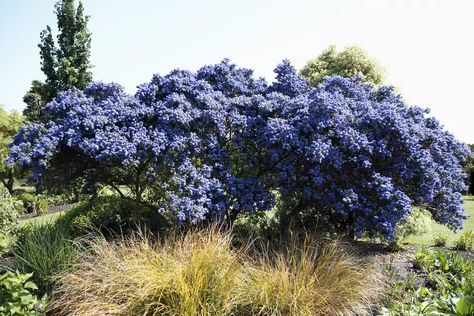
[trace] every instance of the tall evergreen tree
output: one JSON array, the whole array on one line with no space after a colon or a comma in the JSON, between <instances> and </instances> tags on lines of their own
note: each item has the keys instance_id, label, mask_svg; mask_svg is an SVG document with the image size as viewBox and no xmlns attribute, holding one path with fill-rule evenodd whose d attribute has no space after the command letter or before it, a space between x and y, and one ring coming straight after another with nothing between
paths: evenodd
<instances>
[{"instance_id":1,"label":"tall evergreen tree","mask_svg":"<svg viewBox=\"0 0 474 316\"><path fill-rule=\"evenodd\" d=\"M57 47L54 40L51 28L49 25L41 32L39 45L41 61L41 69L47 79L43 82L34 80L29 91L25 95L23 99L27 106L24 111L24 115L29 121L38 122L44 120L40 113L41 108L47 103L51 101L59 92L75 87L82 89L86 87L92 80L91 65L90 61L91 35L87 28L89 17L84 14L84 8L81 1L75 9L75 0L59 0L55 5L55 13L57 17L58 34L57 37Z\"/></svg>"}]
</instances>

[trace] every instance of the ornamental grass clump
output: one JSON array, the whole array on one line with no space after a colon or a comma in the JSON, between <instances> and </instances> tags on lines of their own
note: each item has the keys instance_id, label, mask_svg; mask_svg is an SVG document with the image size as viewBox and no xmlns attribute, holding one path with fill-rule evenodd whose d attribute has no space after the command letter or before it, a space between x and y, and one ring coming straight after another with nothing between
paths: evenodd
<instances>
[{"instance_id":1,"label":"ornamental grass clump","mask_svg":"<svg viewBox=\"0 0 474 316\"><path fill-rule=\"evenodd\" d=\"M348 255L344 255L338 243L331 243L317 247L315 242L308 239L301 243L292 243L286 248L266 250L247 243L235 248L231 232L212 229L196 230L182 234L177 233L160 241L154 241L143 233L113 241L108 241L100 236L87 241L80 259L71 270L58 276L58 286L53 293L54 303L54 312L60 315L174 315L178 316L215 315L338 315L354 311L361 312L371 305L379 288L371 268Z\"/></svg>"},{"instance_id":2,"label":"ornamental grass clump","mask_svg":"<svg viewBox=\"0 0 474 316\"><path fill-rule=\"evenodd\" d=\"M13 251L16 259L16 269L23 273L33 273L32 280L38 285L40 292L45 293L50 291L54 285L54 276L62 271L67 270L72 263L76 260L76 253L73 241L66 227L59 223L61 222L47 221L42 223L35 222L28 224L21 228L19 239L16 246Z\"/></svg>"},{"instance_id":3,"label":"ornamental grass clump","mask_svg":"<svg viewBox=\"0 0 474 316\"><path fill-rule=\"evenodd\" d=\"M356 259L343 250L340 243L332 241L326 242L316 241L308 236L304 236L302 240L293 239L287 245L275 250L268 249L263 251L263 255L244 265L242 276L237 287L239 291L238 299L240 306L239 315L292 315L343 315L352 314L363 315L373 307L382 292L383 288L381 280L373 267Z\"/></svg>"},{"instance_id":4,"label":"ornamental grass clump","mask_svg":"<svg viewBox=\"0 0 474 316\"><path fill-rule=\"evenodd\" d=\"M231 237L229 233L221 233L214 229L203 231L195 231L171 237L162 242L153 242L141 233L111 243L101 236L88 241L80 260L75 266L74 271L59 276L60 286L56 289L54 307L62 315L181 315L185 316L206 315L225 315L230 314L235 305L234 288L236 279L240 272L239 263L240 252L231 250Z\"/></svg>"}]
</instances>

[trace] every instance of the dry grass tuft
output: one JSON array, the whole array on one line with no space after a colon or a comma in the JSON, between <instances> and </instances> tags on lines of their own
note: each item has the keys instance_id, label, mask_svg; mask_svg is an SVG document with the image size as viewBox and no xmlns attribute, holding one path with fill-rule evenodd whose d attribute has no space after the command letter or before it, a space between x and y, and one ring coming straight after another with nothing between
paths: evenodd
<instances>
[{"instance_id":1,"label":"dry grass tuft","mask_svg":"<svg viewBox=\"0 0 474 316\"><path fill-rule=\"evenodd\" d=\"M303 238L293 239L287 244L272 250L267 248L259 258L245 264L242 277L239 278L238 295L240 314L245 315L270 315L274 316L283 315L299 316L310 315L360 315L369 314L370 308L374 306L383 288L383 284L372 264L365 263L356 259L345 251L343 245L336 241L317 241L305 234Z\"/></svg>"},{"instance_id":2,"label":"dry grass tuft","mask_svg":"<svg viewBox=\"0 0 474 316\"><path fill-rule=\"evenodd\" d=\"M60 311L60 315L174 315L185 316L214 315L341 315L364 311L365 307L372 303L378 288L370 266L365 265L344 253L338 243L330 242L323 246L306 236L302 242L290 242L287 246L272 250L266 249L250 257L246 248L232 249L231 232L222 232L216 228L173 235L162 242L153 242L141 233L112 242L107 241L102 237L97 237L87 242L80 259L73 269L57 278L59 286L54 293L54 309Z\"/></svg>"},{"instance_id":3,"label":"dry grass tuft","mask_svg":"<svg viewBox=\"0 0 474 316\"><path fill-rule=\"evenodd\" d=\"M100 237L88 241L80 261L71 272L58 277L60 285L55 292L54 308L60 310L63 315L208 315L224 315L229 313L235 304L231 293L239 270L238 254L231 250L231 238L229 233L221 233L214 229L198 232L189 232L184 235L171 237L164 242L152 242L141 233L112 243Z\"/></svg>"}]
</instances>

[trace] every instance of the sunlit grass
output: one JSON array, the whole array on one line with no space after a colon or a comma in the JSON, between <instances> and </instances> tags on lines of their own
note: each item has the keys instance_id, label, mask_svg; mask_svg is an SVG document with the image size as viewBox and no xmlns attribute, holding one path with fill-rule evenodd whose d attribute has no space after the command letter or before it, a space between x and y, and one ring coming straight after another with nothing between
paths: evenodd
<instances>
[{"instance_id":1,"label":"sunlit grass","mask_svg":"<svg viewBox=\"0 0 474 316\"><path fill-rule=\"evenodd\" d=\"M20 226L22 227L29 224L40 225L44 225L45 223L49 223L54 222L58 219L59 219L62 214L66 211L60 211L62 212L57 212L34 217L26 219L20 221Z\"/></svg>"},{"instance_id":2,"label":"sunlit grass","mask_svg":"<svg viewBox=\"0 0 474 316\"><path fill-rule=\"evenodd\" d=\"M447 246L452 247L463 231L468 230L474 230L474 196L464 196L464 202L465 202L463 206L466 213L470 218L465 221L463 230L458 231L457 233L453 233L450 229L443 225L436 223L433 219L431 222L431 231L428 232L419 236L414 236L407 238L404 242L417 245L433 246L435 237L441 234L448 234Z\"/></svg>"}]
</instances>

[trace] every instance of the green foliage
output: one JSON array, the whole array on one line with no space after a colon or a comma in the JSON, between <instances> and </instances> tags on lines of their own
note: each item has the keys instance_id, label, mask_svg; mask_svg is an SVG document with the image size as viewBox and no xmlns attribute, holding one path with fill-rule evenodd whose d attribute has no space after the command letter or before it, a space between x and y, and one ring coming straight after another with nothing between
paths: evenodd
<instances>
[{"instance_id":1,"label":"green foliage","mask_svg":"<svg viewBox=\"0 0 474 316\"><path fill-rule=\"evenodd\" d=\"M462 232L458 240L455 242L454 249L459 250L474 250L474 231L470 230L467 230Z\"/></svg>"},{"instance_id":2,"label":"green foliage","mask_svg":"<svg viewBox=\"0 0 474 316\"><path fill-rule=\"evenodd\" d=\"M36 204L37 210L37 214L39 215L43 215L47 213L49 208L49 206L48 201L39 197L37 199L37 206Z\"/></svg>"},{"instance_id":3,"label":"green foliage","mask_svg":"<svg viewBox=\"0 0 474 316\"><path fill-rule=\"evenodd\" d=\"M460 232L456 234L451 230L447 227L441 224L437 223L431 218L431 231L424 234L420 236L415 236L409 237L402 242L406 243L423 246L432 246L435 237L439 234L443 234L448 235L447 247L452 247L457 239L461 232L467 230L474 230L474 198L467 196L462 197L464 201L463 206L464 212L470 217L462 223L464 227Z\"/></svg>"},{"instance_id":4,"label":"green foliage","mask_svg":"<svg viewBox=\"0 0 474 316\"><path fill-rule=\"evenodd\" d=\"M74 203L78 201L78 198L82 198L86 196L78 196L72 192L65 193L53 194L47 191L43 191L40 193L36 195L42 199L46 200L49 206L53 206L62 205L70 203Z\"/></svg>"},{"instance_id":5,"label":"green foliage","mask_svg":"<svg viewBox=\"0 0 474 316\"><path fill-rule=\"evenodd\" d=\"M320 235L329 235L335 233L342 235L350 234L352 233L347 231L347 226L338 224L331 220L334 213L331 209L319 207L312 204L308 204L302 196L298 194L293 194L291 195L282 195L278 197L277 204L275 207L275 217L281 234L286 234L290 229L297 231L302 230L316 232Z\"/></svg>"},{"instance_id":6,"label":"green foliage","mask_svg":"<svg viewBox=\"0 0 474 316\"><path fill-rule=\"evenodd\" d=\"M91 34L87 28L89 17L84 14L84 8L82 2L78 3L77 10L74 4L75 0L59 0L55 6L55 11L57 18L57 24L59 33L57 37L57 47L54 40L50 26L41 32L40 36L41 40L39 45L41 61L41 69L47 78L44 83L37 80L34 80L30 89L24 96L24 101L27 105L24 111L24 115L29 121L34 122L44 121L46 119L40 113L41 108L55 97L60 92L68 89L72 87L83 89L92 81L92 77L90 60Z\"/></svg>"},{"instance_id":7,"label":"green foliage","mask_svg":"<svg viewBox=\"0 0 474 316\"><path fill-rule=\"evenodd\" d=\"M57 222L47 222L42 224L36 223L31 223L22 227L17 245L14 251L16 258L17 269L22 273L33 272L33 278L39 286L41 291L45 292L51 289L54 283L54 276L65 269L75 261L76 255L73 243L68 230Z\"/></svg>"},{"instance_id":8,"label":"green foliage","mask_svg":"<svg viewBox=\"0 0 474 316\"><path fill-rule=\"evenodd\" d=\"M42 116L41 111L42 107L46 104L46 102L50 97L51 91L47 90L48 86L44 83L38 80L33 80L30 88L27 93L23 97L23 102L27 104L27 105L23 111L23 114L26 119L31 122L35 122L42 121Z\"/></svg>"},{"instance_id":9,"label":"green foliage","mask_svg":"<svg viewBox=\"0 0 474 316\"><path fill-rule=\"evenodd\" d=\"M423 270L427 277L427 285L421 285L417 286L411 282L396 284L401 290L399 299L384 311L384 315L460 315L465 316L474 314L474 263L471 259L467 259L455 253L445 252L438 252L434 253L426 250L422 250L416 254L415 263L415 267Z\"/></svg>"},{"instance_id":10,"label":"green foliage","mask_svg":"<svg viewBox=\"0 0 474 316\"><path fill-rule=\"evenodd\" d=\"M15 192L15 195L14 195L17 199L23 203L23 206L26 212L27 213L31 213L35 212L36 206L35 208L36 196L33 194L28 192L24 192L20 191L19 192Z\"/></svg>"},{"instance_id":11,"label":"green foliage","mask_svg":"<svg viewBox=\"0 0 474 316\"><path fill-rule=\"evenodd\" d=\"M80 203L67 212L58 220L59 224L69 231L74 236L81 236L99 229L106 236L130 232L143 225L155 232L163 228L164 223L156 209L137 204L133 201L114 196L102 196L90 201Z\"/></svg>"},{"instance_id":12,"label":"green foliage","mask_svg":"<svg viewBox=\"0 0 474 316\"><path fill-rule=\"evenodd\" d=\"M0 254L6 251L13 237L16 233L18 226L18 218L20 214L21 209L21 205L14 199L10 195L6 188L2 186L0 188Z\"/></svg>"},{"instance_id":13,"label":"green foliage","mask_svg":"<svg viewBox=\"0 0 474 316\"><path fill-rule=\"evenodd\" d=\"M468 184L468 192L471 196L472 195L474 194L474 144L468 144L468 146L471 152L471 155L467 157L466 161L463 164L463 169L467 176L466 181L467 186Z\"/></svg>"},{"instance_id":14,"label":"green foliage","mask_svg":"<svg viewBox=\"0 0 474 316\"><path fill-rule=\"evenodd\" d=\"M412 212L409 216L407 222L401 223L397 226L397 231L395 237L395 239L390 242L390 246L392 250L398 251L402 248L401 244L403 240L409 237L416 236L420 236L430 231L431 229L430 213L419 208L414 208Z\"/></svg>"},{"instance_id":15,"label":"green foliage","mask_svg":"<svg viewBox=\"0 0 474 316\"><path fill-rule=\"evenodd\" d=\"M37 290L37 286L29 280L33 274L22 274L17 271L16 273L11 272L7 272L0 276L0 315L21 316L34 316L45 315L47 304L46 296L40 299L33 292Z\"/></svg>"},{"instance_id":16,"label":"green foliage","mask_svg":"<svg viewBox=\"0 0 474 316\"><path fill-rule=\"evenodd\" d=\"M384 77L384 71L377 61L367 55L364 50L356 46L350 46L346 48L341 52L337 52L336 48L333 44L325 50L316 58L308 62L301 71L301 74L309 80L311 85L315 86L320 83L325 76L331 76L338 75L344 77L353 77L357 76L361 77L363 81L376 84L382 84Z\"/></svg>"},{"instance_id":17,"label":"green foliage","mask_svg":"<svg viewBox=\"0 0 474 316\"><path fill-rule=\"evenodd\" d=\"M446 246L449 235L445 233L440 233L436 235L433 240L434 241L434 245L438 247L442 247Z\"/></svg>"},{"instance_id":18,"label":"green foliage","mask_svg":"<svg viewBox=\"0 0 474 316\"><path fill-rule=\"evenodd\" d=\"M244 240L248 238L259 238L257 237L270 238L279 233L277 230L278 225L277 221L273 215L273 212L261 211L257 211L255 212L247 213L243 213L239 214L239 215L234 223L233 229L234 235L240 239Z\"/></svg>"},{"instance_id":19,"label":"green foliage","mask_svg":"<svg viewBox=\"0 0 474 316\"><path fill-rule=\"evenodd\" d=\"M43 215L47 213L49 208L49 205L47 200L42 197L42 196L27 192L19 192L15 194L15 197L23 203L23 206L27 213L32 213L36 212L38 216L39 215Z\"/></svg>"},{"instance_id":20,"label":"green foliage","mask_svg":"<svg viewBox=\"0 0 474 316\"><path fill-rule=\"evenodd\" d=\"M14 176L17 171L11 167L7 166L4 162L9 152L9 144L15 134L19 131L22 124L23 119L16 111L8 112L0 107L0 179L3 184L8 190L11 194L13 191L14 180Z\"/></svg>"}]
</instances>

